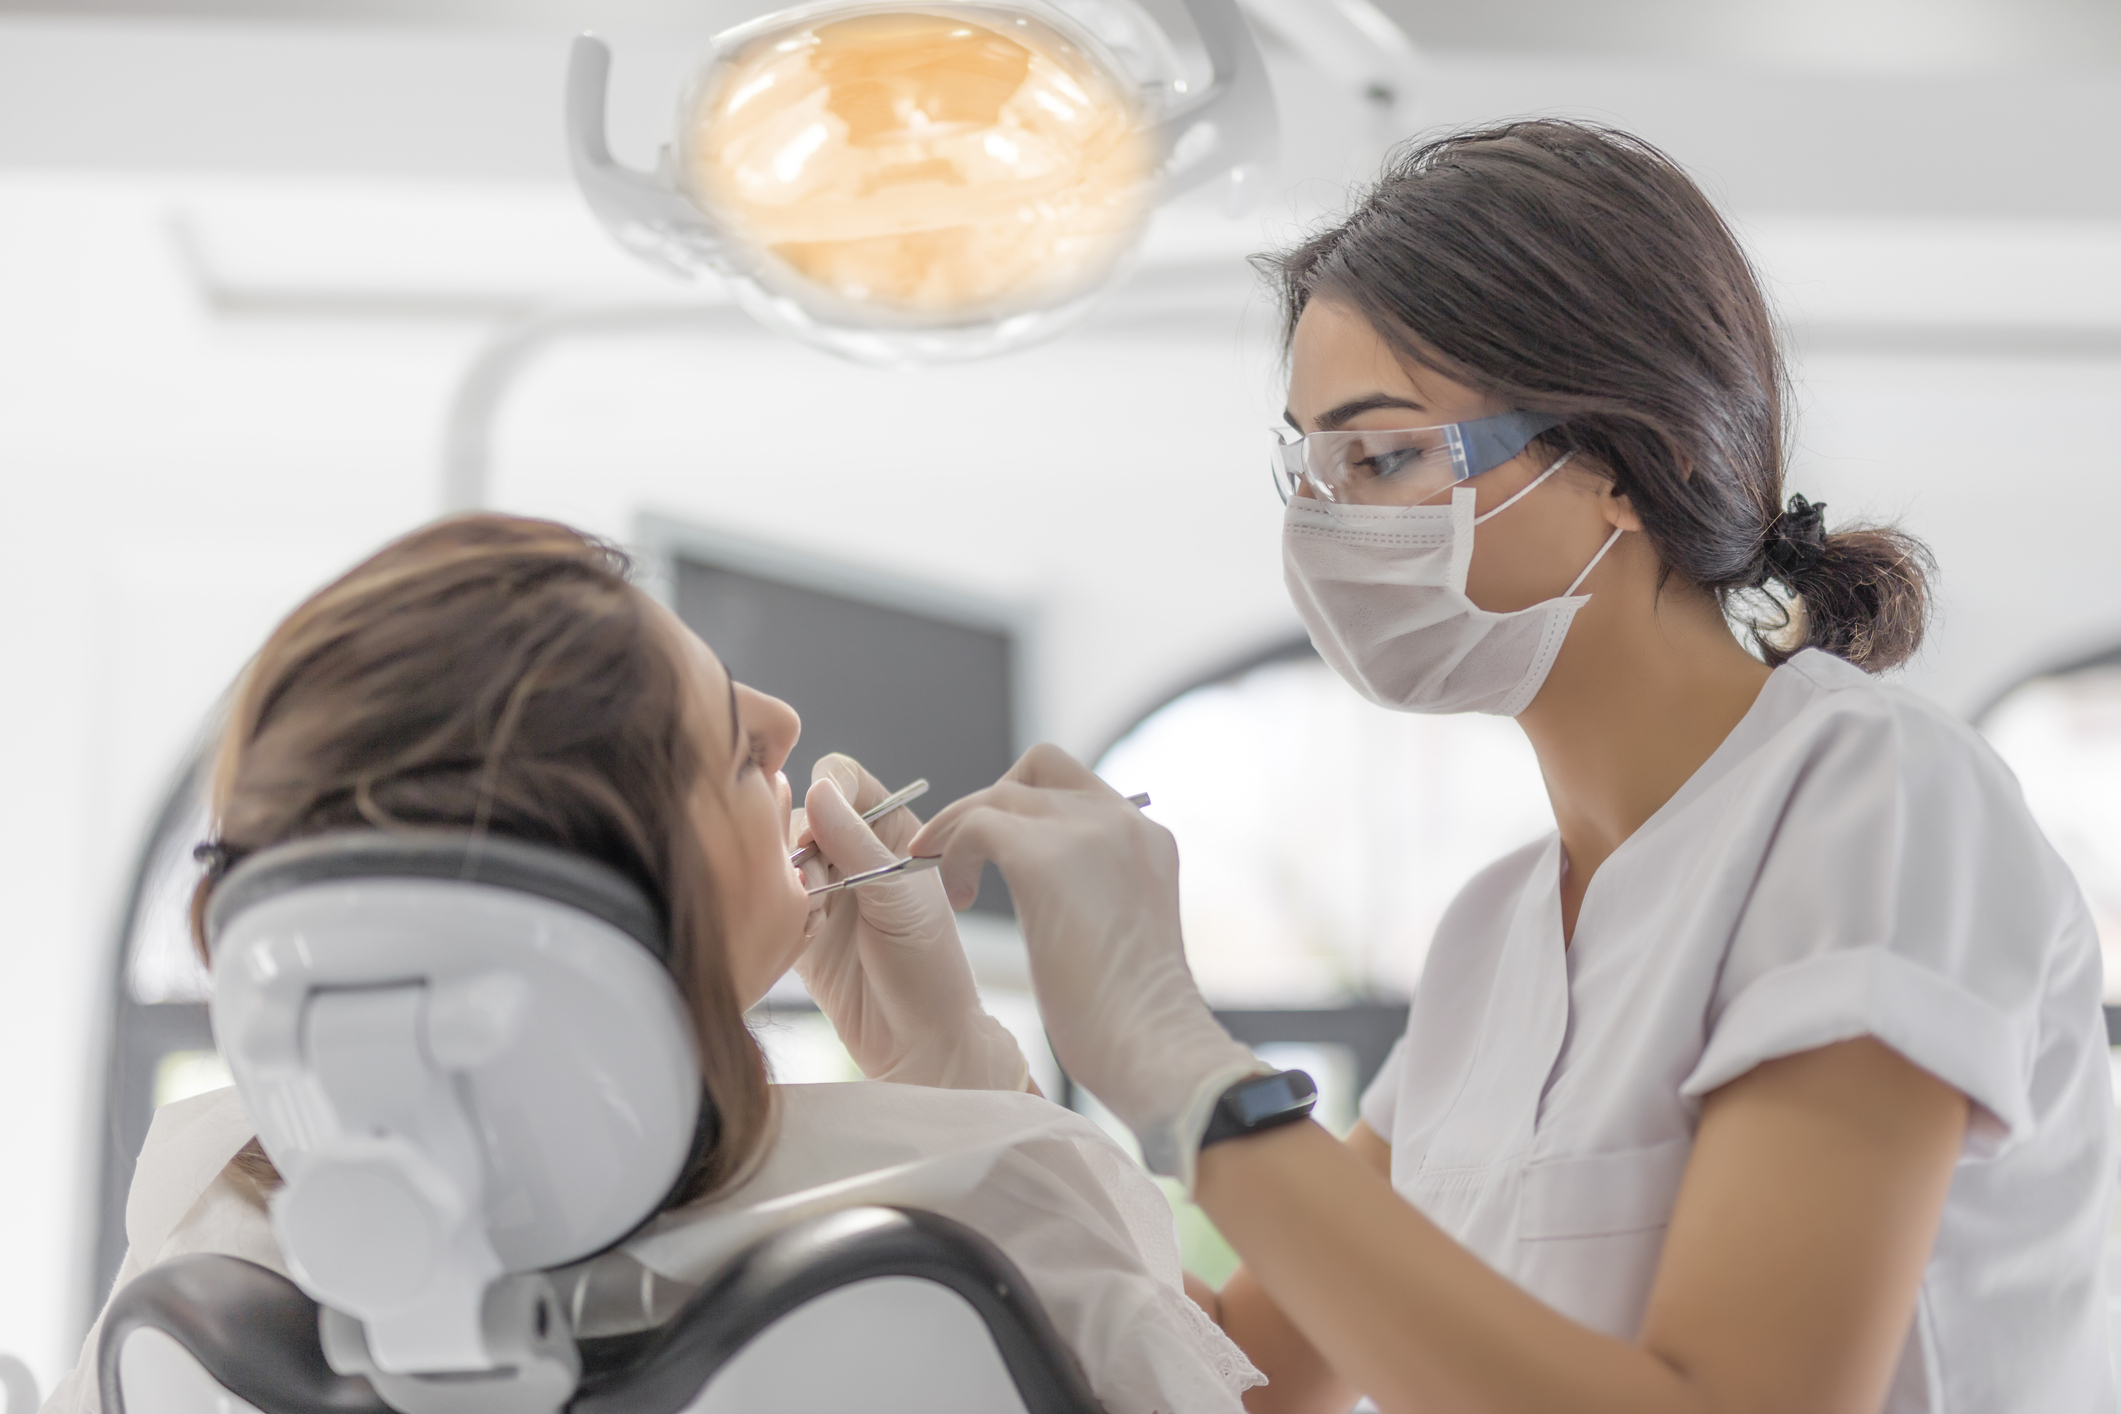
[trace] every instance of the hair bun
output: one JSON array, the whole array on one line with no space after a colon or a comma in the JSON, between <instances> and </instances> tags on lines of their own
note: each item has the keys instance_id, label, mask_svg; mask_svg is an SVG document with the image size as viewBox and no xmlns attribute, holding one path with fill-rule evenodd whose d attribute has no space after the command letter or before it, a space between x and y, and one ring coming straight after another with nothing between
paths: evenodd
<instances>
[{"instance_id":1,"label":"hair bun","mask_svg":"<svg viewBox=\"0 0 2121 1414\"><path fill-rule=\"evenodd\" d=\"M1813 503L1798 493L1790 498L1787 509L1778 514L1767 530L1765 557L1774 576L1792 587L1816 566L1827 549L1827 534L1824 521L1825 503Z\"/></svg>"}]
</instances>

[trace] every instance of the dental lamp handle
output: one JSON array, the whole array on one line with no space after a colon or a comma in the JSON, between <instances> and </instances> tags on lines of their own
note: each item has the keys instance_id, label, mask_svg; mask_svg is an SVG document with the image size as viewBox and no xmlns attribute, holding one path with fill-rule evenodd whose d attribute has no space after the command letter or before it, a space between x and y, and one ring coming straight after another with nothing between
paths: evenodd
<instances>
[{"instance_id":1,"label":"dental lamp handle","mask_svg":"<svg viewBox=\"0 0 2121 1414\"><path fill-rule=\"evenodd\" d=\"M572 43L568 67L565 126L569 160L578 185L593 212L621 243L648 262L685 277L725 266L727 246L725 234L678 192L650 175L621 165L610 153L607 135L608 82L611 59L609 47L593 35L581 34Z\"/></svg>"}]
</instances>

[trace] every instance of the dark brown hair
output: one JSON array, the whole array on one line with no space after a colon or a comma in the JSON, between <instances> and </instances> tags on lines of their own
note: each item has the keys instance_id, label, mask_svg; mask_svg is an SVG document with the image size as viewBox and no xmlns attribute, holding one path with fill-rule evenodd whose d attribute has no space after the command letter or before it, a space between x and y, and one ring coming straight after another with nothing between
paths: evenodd
<instances>
[{"instance_id":1,"label":"dark brown hair","mask_svg":"<svg viewBox=\"0 0 2121 1414\"><path fill-rule=\"evenodd\" d=\"M392 543L311 597L274 630L237 685L216 764L211 797L220 851L191 901L194 942L205 957L204 919L213 888L228 866L269 845L333 830L427 828L485 831L580 854L613 868L642 888L663 914L671 942L670 968L695 1020L704 1082L721 1120L718 1142L675 1197L688 1201L726 1183L765 1142L770 1103L763 1057L744 1021L724 942L717 890L690 811L695 784L720 779L698 759L677 652L628 581L629 564L621 551L557 523L477 514L439 522ZM278 1180L254 1140L237 1165L261 1191Z\"/></svg>"},{"instance_id":2,"label":"dark brown hair","mask_svg":"<svg viewBox=\"0 0 2121 1414\"><path fill-rule=\"evenodd\" d=\"M1851 527L1828 535L1813 504L1782 506L1789 391L1772 321L1754 270L1715 207L1671 159L1624 133L1559 120L1531 120L1444 136L1402 149L1349 216L1292 250L1259 262L1280 287L1286 349L1308 300L1322 295L1357 309L1402 356L1515 408L1563 418L1541 441L1551 456L1572 450L1609 473L1637 510L1667 572L1714 593L1729 613L1750 622L1755 642L1771 665L1814 645L1876 673L1901 663L1918 648L1928 619L1931 558L1922 543L1891 527Z\"/></svg>"}]
</instances>

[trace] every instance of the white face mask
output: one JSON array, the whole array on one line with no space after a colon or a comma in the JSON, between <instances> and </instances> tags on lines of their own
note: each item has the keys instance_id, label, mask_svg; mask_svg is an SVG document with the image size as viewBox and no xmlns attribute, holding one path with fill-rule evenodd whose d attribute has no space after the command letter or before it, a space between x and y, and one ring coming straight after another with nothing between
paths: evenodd
<instances>
[{"instance_id":1,"label":"white face mask","mask_svg":"<svg viewBox=\"0 0 2121 1414\"><path fill-rule=\"evenodd\" d=\"M1454 488L1450 505L1388 506L1337 504L1299 495L1286 506L1283 535L1285 583L1318 651L1340 676L1371 701L1396 710L1427 713L1482 712L1514 717L1528 706L1543 683L1575 614L1590 598L1573 593L1622 534L1617 527L1562 595L1508 614L1481 610L1465 593L1475 526L1513 505L1561 469L1566 454L1525 488L1486 514L1475 516L1476 493L1469 486Z\"/></svg>"}]
</instances>

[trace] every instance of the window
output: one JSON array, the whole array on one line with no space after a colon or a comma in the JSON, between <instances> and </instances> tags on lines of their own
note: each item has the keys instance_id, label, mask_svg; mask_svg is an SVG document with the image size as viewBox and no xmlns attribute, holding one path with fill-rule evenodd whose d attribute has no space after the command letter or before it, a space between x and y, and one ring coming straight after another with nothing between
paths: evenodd
<instances>
[{"instance_id":1,"label":"window","mask_svg":"<svg viewBox=\"0 0 2121 1414\"><path fill-rule=\"evenodd\" d=\"M1301 640L1275 648L1178 694L1145 716L1101 756L1097 770L1118 789L1151 793L1150 814L1173 832L1181 850L1180 905L1190 967L1226 1026L1272 1062L1309 1069L1320 1086L1320 1117L1341 1130L1354 1123L1356 1100L1401 1029L1436 923L1461 886L1483 865L1553 827L1535 757L1516 726L1503 718L1396 713L1363 701Z\"/></svg>"},{"instance_id":2,"label":"window","mask_svg":"<svg viewBox=\"0 0 2121 1414\"><path fill-rule=\"evenodd\" d=\"M189 928L189 903L200 873L191 851L207 836L203 768L196 759L179 770L147 839L118 938L105 1092L93 1300L107 1293L126 1249L124 1214L136 1158L156 1107L231 1083L213 1043L207 1005L208 977L193 948Z\"/></svg>"},{"instance_id":3,"label":"window","mask_svg":"<svg viewBox=\"0 0 2121 1414\"><path fill-rule=\"evenodd\" d=\"M1300 641L1181 693L1143 718L1101 757L1097 770L1119 790L1151 792L1150 814L1173 831L1182 852L1181 907L1190 964L1205 993L1217 1008L1337 1007L1368 999L1403 1000L1412 993L1441 913L1473 872L1553 827L1535 756L1514 722L1478 715L1430 716L1389 711L1362 700Z\"/></svg>"},{"instance_id":4,"label":"window","mask_svg":"<svg viewBox=\"0 0 2121 1414\"><path fill-rule=\"evenodd\" d=\"M1388 711L1359 698L1302 640L1276 646L1173 696L1129 728L1097 761L1098 773L1118 790L1150 792L1149 814L1173 832L1181 852L1180 905L1189 966L1221 1021L1271 1065L1306 1070L1319 1085L1318 1119L1339 1133L1354 1125L1359 1097L1402 1030L1436 924L1464 882L1492 860L1554 828L1535 756L1513 721L1476 715L1431 716ZM1207 1217L1171 1191L1186 1267L1219 1286L1237 1262ZM1092 1101L1075 1101L1125 1144L1132 1139Z\"/></svg>"},{"instance_id":5,"label":"window","mask_svg":"<svg viewBox=\"0 0 2121 1414\"><path fill-rule=\"evenodd\" d=\"M1981 729L2018 777L2033 815L2078 880L2098 929L2105 963L2105 998L2110 1007L2121 1002L2121 648L2097 658L2033 678L2013 689L1980 717Z\"/></svg>"},{"instance_id":6,"label":"window","mask_svg":"<svg viewBox=\"0 0 2121 1414\"><path fill-rule=\"evenodd\" d=\"M130 1001L141 1006L207 1002L210 991L207 971L197 954L190 931L190 904L201 873L192 850L208 837L209 817L202 791L195 788L180 788L172 810L164 815L136 886L136 898L127 933L124 985Z\"/></svg>"}]
</instances>

